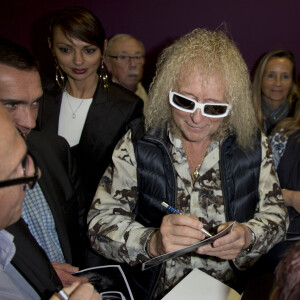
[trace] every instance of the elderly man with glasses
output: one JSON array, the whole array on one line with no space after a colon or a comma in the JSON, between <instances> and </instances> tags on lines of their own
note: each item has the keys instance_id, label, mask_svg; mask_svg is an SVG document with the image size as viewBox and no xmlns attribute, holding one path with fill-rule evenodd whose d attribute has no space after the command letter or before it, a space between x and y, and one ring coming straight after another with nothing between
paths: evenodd
<instances>
[{"instance_id":1,"label":"elderly man with glasses","mask_svg":"<svg viewBox=\"0 0 300 300\"><path fill-rule=\"evenodd\" d=\"M92 285L88 284L79 285L79 283L62 290L62 285L58 278L54 278L56 274L49 260L41 248L37 245L35 239L32 240L30 255L24 258L23 267L15 263L14 259L16 255L16 247L13 235L4 229L17 222L21 215L23 202L26 191L25 187L33 189L40 174L37 166L32 157L28 154L26 144L14 126L10 117L1 104L0 105L0 181L0 300L25 300L29 299L33 300L46 299L54 300L61 299L70 300L81 299L84 294L84 299L97 300L101 299L100 295L95 293ZM37 290L33 279L40 282L44 281L45 287L45 291ZM39 256L38 265L32 266L31 264L34 260L33 256ZM35 268L36 274L32 277L31 270Z\"/></svg>"},{"instance_id":2,"label":"elderly man with glasses","mask_svg":"<svg viewBox=\"0 0 300 300\"><path fill-rule=\"evenodd\" d=\"M247 67L234 43L221 31L211 31L197 29L178 40L172 45L164 50L158 62L158 68L149 93L149 104L145 112L145 130L135 123L115 148L113 156L113 163L106 171L101 180L88 216L89 234L93 248L101 254L118 262L125 262L131 266L132 286L136 299L160 299L194 268L198 268L219 280L235 287L241 271L250 267L260 256L285 237L288 222L287 214L267 139L264 135L259 135L251 100L251 87ZM204 229L213 235L228 226L236 221L230 233L183 256L170 259L145 271L141 271L141 263L153 258L199 242L207 238ZM173 214L169 214L162 202L174 208Z\"/></svg>"},{"instance_id":3,"label":"elderly man with glasses","mask_svg":"<svg viewBox=\"0 0 300 300\"><path fill-rule=\"evenodd\" d=\"M141 82L143 75L143 71L145 60L145 50L143 44L130 35L126 34L117 34L112 37L109 41L106 49L104 58L105 64L107 69L111 75L112 81L135 93L137 95L146 103L148 96Z\"/></svg>"},{"instance_id":4,"label":"elderly man with glasses","mask_svg":"<svg viewBox=\"0 0 300 300\"><path fill-rule=\"evenodd\" d=\"M31 189L27 188L23 208L22 217L28 225L30 232L47 254L64 285L68 285L76 281L87 282L87 278L78 278L72 275L80 267L85 267L85 227L83 219L83 210L79 210L85 206L83 193L77 169L67 142L62 138L55 135L41 133L33 130L36 124L39 102L43 94L39 72L33 58L28 50L5 39L0 38L0 100L11 116L16 126L26 141L29 151L36 159L43 175ZM26 251L24 247L18 251Z\"/></svg>"}]
</instances>

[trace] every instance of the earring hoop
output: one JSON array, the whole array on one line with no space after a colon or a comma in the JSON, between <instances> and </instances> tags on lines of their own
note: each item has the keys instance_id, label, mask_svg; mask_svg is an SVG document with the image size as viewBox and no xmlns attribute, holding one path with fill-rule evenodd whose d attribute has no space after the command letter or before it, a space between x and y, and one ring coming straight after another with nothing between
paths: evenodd
<instances>
[{"instance_id":1,"label":"earring hoop","mask_svg":"<svg viewBox=\"0 0 300 300\"><path fill-rule=\"evenodd\" d=\"M102 60L100 70L100 74L99 76L103 83L103 86L105 89L108 88L108 76L105 68L104 61L105 60Z\"/></svg>"},{"instance_id":2,"label":"earring hoop","mask_svg":"<svg viewBox=\"0 0 300 300\"><path fill-rule=\"evenodd\" d=\"M65 81L66 81L63 73L59 65L58 64L57 62L56 65L56 81L59 87L62 91L65 89Z\"/></svg>"}]
</instances>

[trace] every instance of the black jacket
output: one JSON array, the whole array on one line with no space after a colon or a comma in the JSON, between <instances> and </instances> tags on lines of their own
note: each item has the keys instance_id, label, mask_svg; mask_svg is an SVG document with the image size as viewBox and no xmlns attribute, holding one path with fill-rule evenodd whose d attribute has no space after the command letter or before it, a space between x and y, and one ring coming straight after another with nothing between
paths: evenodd
<instances>
[{"instance_id":1,"label":"black jacket","mask_svg":"<svg viewBox=\"0 0 300 300\"><path fill-rule=\"evenodd\" d=\"M99 182L102 176L111 160L112 153L117 143L125 133L129 122L138 117L142 117L143 101L133 93L116 84L109 82L108 88L104 88L100 80L94 95L92 103L89 109L82 133L79 144L72 148L79 165L87 201L86 208L89 209L92 200L94 196ZM53 81L43 86L44 94L43 98L40 104L37 128L40 130L57 134L62 94Z\"/></svg>"},{"instance_id":2,"label":"black jacket","mask_svg":"<svg viewBox=\"0 0 300 300\"><path fill-rule=\"evenodd\" d=\"M300 130L298 130L288 138L288 141L284 152L281 158L277 169L277 173L279 178L281 188L286 189L297 191L300 191L300 140L299 142L300 134ZM300 215L293 207L288 207L289 215L290 219L290 223L287 234L287 238L292 238L300 235Z\"/></svg>"},{"instance_id":3,"label":"black jacket","mask_svg":"<svg viewBox=\"0 0 300 300\"><path fill-rule=\"evenodd\" d=\"M46 254L33 237L23 219L19 219L21 220L5 229L14 236L14 243L16 247L16 252L11 263L22 275L35 290L40 295L41 299L49 299L53 293L62 289L62 284L50 262Z\"/></svg>"},{"instance_id":4,"label":"black jacket","mask_svg":"<svg viewBox=\"0 0 300 300\"><path fill-rule=\"evenodd\" d=\"M84 240L85 225L83 217L85 201L78 170L76 166L76 162L73 157L69 146L65 139L52 134L47 134L32 130L28 136L26 142L28 147L29 153L33 155L41 171L41 176L38 181L40 187L49 206L54 219L55 225L59 240L66 262L79 267L85 266L85 258L84 254L85 248Z\"/></svg>"}]
</instances>

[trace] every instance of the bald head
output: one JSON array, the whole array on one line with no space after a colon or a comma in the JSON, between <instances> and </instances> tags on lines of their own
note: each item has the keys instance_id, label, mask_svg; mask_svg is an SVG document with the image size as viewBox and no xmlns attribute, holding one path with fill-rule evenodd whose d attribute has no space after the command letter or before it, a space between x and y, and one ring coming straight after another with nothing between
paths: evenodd
<instances>
[{"instance_id":1,"label":"bald head","mask_svg":"<svg viewBox=\"0 0 300 300\"><path fill-rule=\"evenodd\" d=\"M21 163L27 152L27 148L23 139L17 131L12 121L10 116L4 107L0 103L0 177L0 181L11 179L24 176ZM0 230L12 224L18 220L21 214L24 197L25 193L24 189L24 185L13 185L15 186L4 187L0 188Z\"/></svg>"}]
</instances>

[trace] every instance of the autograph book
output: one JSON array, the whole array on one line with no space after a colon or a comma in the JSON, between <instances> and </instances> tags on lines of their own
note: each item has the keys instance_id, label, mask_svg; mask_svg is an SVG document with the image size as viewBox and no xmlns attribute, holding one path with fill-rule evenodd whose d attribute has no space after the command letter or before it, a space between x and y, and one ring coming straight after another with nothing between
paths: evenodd
<instances>
[{"instance_id":1,"label":"autograph book","mask_svg":"<svg viewBox=\"0 0 300 300\"><path fill-rule=\"evenodd\" d=\"M219 238L224 236L231 232L232 229L235 223L234 221L233 223L220 232L213 236L205 239L200 242L175 251L158 256L151 259L147 261L142 264L142 269L143 271L152 267L156 265L160 264L169 259L172 259L185 254L191 252L195 250L199 247L203 246L207 244L212 243Z\"/></svg>"}]
</instances>

